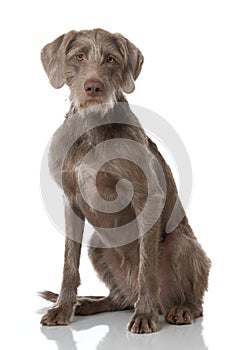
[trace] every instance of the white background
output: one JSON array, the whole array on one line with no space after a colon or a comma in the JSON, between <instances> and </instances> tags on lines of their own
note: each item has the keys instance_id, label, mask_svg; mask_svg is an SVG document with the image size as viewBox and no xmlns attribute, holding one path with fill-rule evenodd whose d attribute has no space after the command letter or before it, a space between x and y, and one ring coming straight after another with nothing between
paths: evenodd
<instances>
[{"instance_id":1,"label":"white background","mask_svg":"<svg viewBox=\"0 0 234 350\"><path fill-rule=\"evenodd\" d=\"M1 37L1 203L1 341L5 349L58 349L62 350L123 348L130 349L147 348L210 349L233 348L232 330L233 302L233 161L234 73L234 6L232 1L200 1L121 1L23 1L7 1L0 9ZM63 253L63 236L57 232L45 213L40 196L39 176L41 159L45 146L56 128L60 125L67 110L67 89L55 90L51 87L40 63L40 50L47 43L71 29L89 29L98 27L122 33L140 48L145 57L144 67L136 85L136 91L127 98L130 102L150 109L161 115L175 128L186 145L193 166L193 196L187 212L196 235L214 264L210 276L210 287L205 299L205 317L190 327L163 326L163 330L158 334L139 336L130 334L125 330L130 313L99 315L87 319L80 318L70 326L57 329L41 328L39 322L45 307L50 305L36 296L36 291L43 289L59 290L62 275ZM81 262L82 285L79 294L100 295L107 292L104 286L98 282L88 261L85 250Z\"/></svg>"}]
</instances>

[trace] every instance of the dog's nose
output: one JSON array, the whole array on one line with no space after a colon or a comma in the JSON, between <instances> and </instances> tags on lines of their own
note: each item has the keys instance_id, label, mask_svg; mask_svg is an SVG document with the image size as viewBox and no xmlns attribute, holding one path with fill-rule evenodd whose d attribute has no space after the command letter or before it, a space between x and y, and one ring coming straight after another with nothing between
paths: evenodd
<instances>
[{"instance_id":1,"label":"dog's nose","mask_svg":"<svg viewBox=\"0 0 234 350\"><path fill-rule=\"evenodd\" d=\"M84 86L85 92L86 92L88 96L96 97L97 96L101 96L103 91L103 84L98 80L89 80L85 82Z\"/></svg>"}]
</instances>

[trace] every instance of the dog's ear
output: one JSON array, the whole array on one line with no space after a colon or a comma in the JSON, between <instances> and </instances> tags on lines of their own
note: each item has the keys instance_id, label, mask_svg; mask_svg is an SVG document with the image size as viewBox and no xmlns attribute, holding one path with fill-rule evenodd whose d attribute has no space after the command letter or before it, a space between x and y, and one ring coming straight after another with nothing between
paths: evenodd
<instances>
[{"instance_id":1,"label":"dog's ear","mask_svg":"<svg viewBox=\"0 0 234 350\"><path fill-rule=\"evenodd\" d=\"M44 47L41 52L41 60L46 73L47 73L50 82L53 87L57 89L62 87L66 83L65 72L65 58L67 46L77 33L76 31L71 31L66 34L62 35Z\"/></svg>"},{"instance_id":2,"label":"dog's ear","mask_svg":"<svg viewBox=\"0 0 234 350\"><path fill-rule=\"evenodd\" d=\"M130 93L134 91L135 87L135 81L139 75L141 71L142 65L144 61L144 58L140 50L132 43L127 39L120 34L116 34L120 47L120 49L124 55L125 65L122 84L122 88L125 93Z\"/></svg>"}]
</instances>

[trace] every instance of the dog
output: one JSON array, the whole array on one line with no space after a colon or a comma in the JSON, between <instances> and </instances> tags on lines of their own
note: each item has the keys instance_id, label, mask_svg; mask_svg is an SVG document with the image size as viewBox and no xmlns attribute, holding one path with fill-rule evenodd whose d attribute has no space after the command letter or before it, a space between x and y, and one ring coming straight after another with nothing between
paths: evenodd
<instances>
[{"instance_id":1,"label":"dog","mask_svg":"<svg viewBox=\"0 0 234 350\"><path fill-rule=\"evenodd\" d=\"M196 239L180 202L172 173L154 142L148 137L130 108L124 94L134 92L135 82L140 73L144 59L139 49L121 34L113 34L101 29L70 31L45 46L41 53L42 64L52 86L57 89L67 84L70 89L71 106L63 124L54 134L49 150L49 168L54 179L64 192L66 233L63 279L59 295L48 291L41 292L42 297L55 303L42 318L41 323L46 326L65 325L69 324L72 315L90 315L101 312L134 309L133 316L128 325L128 330L134 333L151 333L159 330L159 313L163 314L167 322L178 325L191 324L194 319L203 315L203 296L208 287L208 278L211 262ZM110 290L108 297L77 297L77 289L80 284L79 264L85 218L96 228L89 247L89 256L98 275ZM176 203L180 203L178 208L179 218L168 233L167 226ZM108 213L107 205L115 203L116 209ZM101 164L97 172L95 167L99 156ZM135 161L140 154L142 167ZM116 157L106 156L109 150ZM147 212L141 215L147 203L148 207Z\"/></svg>"}]
</instances>

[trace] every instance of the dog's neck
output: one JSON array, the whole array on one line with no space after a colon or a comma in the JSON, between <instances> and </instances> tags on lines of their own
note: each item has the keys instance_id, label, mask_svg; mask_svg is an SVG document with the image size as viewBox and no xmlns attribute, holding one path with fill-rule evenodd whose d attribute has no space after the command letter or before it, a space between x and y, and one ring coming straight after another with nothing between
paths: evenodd
<instances>
[{"instance_id":1,"label":"dog's neck","mask_svg":"<svg viewBox=\"0 0 234 350\"><path fill-rule=\"evenodd\" d=\"M80 129L84 130L84 132L81 132L82 136L81 138L83 142L93 146L97 145L99 143L109 139L118 138L133 138L128 134L135 134L131 131L136 127L141 129L141 132L137 135L142 134L143 139L145 139L145 134L138 119L136 117L131 110L129 105L124 95L121 93L116 96L117 100L108 111L104 115L102 112L98 112L93 109L87 109L85 114L79 112L75 105L71 103L70 109L66 116L66 118L69 124L69 119L74 127L74 125ZM74 120L78 121L75 123L73 123Z\"/></svg>"}]
</instances>

